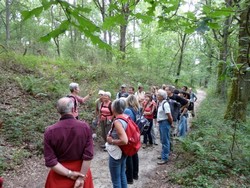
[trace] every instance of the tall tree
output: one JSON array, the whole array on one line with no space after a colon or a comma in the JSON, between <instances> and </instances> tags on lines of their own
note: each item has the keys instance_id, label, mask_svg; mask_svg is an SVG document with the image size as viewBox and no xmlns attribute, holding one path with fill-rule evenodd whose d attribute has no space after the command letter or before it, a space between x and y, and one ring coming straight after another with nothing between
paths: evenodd
<instances>
[{"instance_id":1,"label":"tall tree","mask_svg":"<svg viewBox=\"0 0 250 188\"><path fill-rule=\"evenodd\" d=\"M225 117L226 118L237 122L246 121L247 106L248 104L250 80L250 56L249 58L250 50L250 1L246 1L241 4L242 9L240 10L239 23L239 32L238 37L239 41L238 43L239 47L237 61L235 66L234 75L232 82L231 94L228 102Z\"/></svg>"},{"instance_id":2,"label":"tall tree","mask_svg":"<svg viewBox=\"0 0 250 188\"><path fill-rule=\"evenodd\" d=\"M5 42L7 47L10 39L10 0L6 0L5 2L6 8L6 21L5 19L6 23L5 22L6 30L6 40Z\"/></svg>"}]
</instances>

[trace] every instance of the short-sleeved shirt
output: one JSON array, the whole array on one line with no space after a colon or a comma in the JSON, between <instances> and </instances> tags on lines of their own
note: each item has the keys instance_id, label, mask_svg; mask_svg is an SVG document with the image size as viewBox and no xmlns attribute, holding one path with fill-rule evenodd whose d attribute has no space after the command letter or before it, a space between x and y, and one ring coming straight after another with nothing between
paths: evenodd
<instances>
[{"instance_id":1,"label":"short-sleeved shirt","mask_svg":"<svg viewBox=\"0 0 250 188\"><path fill-rule=\"evenodd\" d=\"M74 104L75 104L75 100L76 98L76 103L75 112L73 112L73 116L76 117L78 117L79 113L78 111L79 107L79 104L82 104L87 100L77 95L70 94L69 96L73 96L71 98Z\"/></svg>"},{"instance_id":2,"label":"short-sleeved shirt","mask_svg":"<svg viewBox=\"0 0 250 188\"><path fill-rule=\"evenodd\" d=\"M163 101L159 103L157 114L157 121L161 121L169 119L168 118L167 114L170 113L171 113L170 107L169 103L165 100L163 100ZM164 104L164 111L163 109L162 104Z\"/></svg>"},{"instance_id":3,"label":"short-sleeved shirt","mask_svg":"<svg viewBox=\"0 0 250 188\"><path fill-rule=\"evenodd\" d=\"M59 122L46 128L44 135L44 153L45 163L47 167L51 167L55 166L59 162L69 161L82 160L89 160L93 159L93 143L92 134L89 126L85 122L77 120L71 115L66 115L61 118Z\"/></svg>"}]
</instances>

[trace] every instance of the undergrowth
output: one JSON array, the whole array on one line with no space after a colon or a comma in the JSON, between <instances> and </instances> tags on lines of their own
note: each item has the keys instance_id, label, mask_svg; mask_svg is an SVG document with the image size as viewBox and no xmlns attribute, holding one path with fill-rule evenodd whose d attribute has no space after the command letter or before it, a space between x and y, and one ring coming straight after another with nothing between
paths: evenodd
<instances>
[{"instance_id":1,"label":"undergrowth","mask_svg":"<svg viewBox=\"0 0 250 188\"><path fill-rule=\"evenodd\" d=\"M211 94L209 94L205 101L201 105L196 119L192 123L192 130L186 138L182 139L178 139L177 149L176 149L180 159L176 162L176 166L179 168L179 172L172 172L171 176L171 180L186 187L250 187L250 136L249 117L248 122L235 125L231 122L223 120L226 104L215 96ZM233 138L235 134L235 141Z\"/></svg>"},{"instance_id":2,"label":"undergrowth","mask_svg":"<svg viewBox=\"0 0 250 188\"><path fill-rule=\"evenodd\" d=\"M144 69L135 63L127 64L106 63L90 64L89 63L58 59L50 59L46 57L30 56L24 56L8 53L10 54L1 54L0 61L0 103L1 107L0 122L3 121L3 126L0 130L1 137L4 141L3 145L10 145L21 149L17 154L9 153L0 147L0 174L7 169L11 169L11 165L7 165L10 159L14 161L13 157L21 161L23 157L27 156L26 153L35 154L43 154L43 134L46 126L53 124L58 120L59 116L56 112L55 107L56 101L61 97L66 96L69 92L68 84L72 82L77 82L80 86L80 96L86 96L90 91L94 92L94 96L85 104L80 107L80 118L85 120L90 123L92 122L95 107L94 104L99 89L110 91L112 95L112 99L115 99L115 96L119 89L121 84L125 84L133 86L137 89L138 84L142 83L147 92L153 84L160 85L164 82L157 74L152 74L150 70ZM171 83L171 80L164 79L164 81Z\"/></svg>"}]
</instances>

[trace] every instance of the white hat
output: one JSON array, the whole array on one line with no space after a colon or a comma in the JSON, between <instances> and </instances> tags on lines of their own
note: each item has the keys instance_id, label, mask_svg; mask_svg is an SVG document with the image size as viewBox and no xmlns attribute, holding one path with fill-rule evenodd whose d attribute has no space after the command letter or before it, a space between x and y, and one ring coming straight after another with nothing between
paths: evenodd
<instances>
[{"instance_id":1,"label":"white hat","mask_svg":"<svg viewBox=\"0 0 250 188\"><path fill-rule=\"evenodd\" d=\"M110 99L111 97L111 93L109 92L104 92L103 96L104 95L109 96Z\"/></svg>"},{"instance_id":2,"label":"white hat","mask_svg":"<svg viewBox=\"0 0 250 188\"><path fill-rule=\"evenodd\" d=\"M105 92L103 90L99 90L98 95L104 95Z\"/></svg>"}]
</instances>

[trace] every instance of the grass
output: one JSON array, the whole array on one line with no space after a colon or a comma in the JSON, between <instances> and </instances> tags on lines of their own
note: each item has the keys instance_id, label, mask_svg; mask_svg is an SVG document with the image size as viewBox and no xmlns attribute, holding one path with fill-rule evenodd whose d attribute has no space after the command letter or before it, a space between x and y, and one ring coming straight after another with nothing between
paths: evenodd
<instances>
[{"instance_id":1,"label":"grass","mask_svg":"<svg viewBox=\"0 0 250 188\"><path fill-rule=\"evenodd\" d=\"M236 125L231 122L225 122L223 118L225 109L225 103L211 94L209 94L206 100L202 104L197 115L197 117L192 124L192 130L186 139L179 140L177 147L177 152L182 158L175 164L182 171L172 172L171 180L186 187L249 187L250 170L250 133L249 122ZM233 138L234 134L236 139L235 144Z\"/></svg>"}]
</instances>

